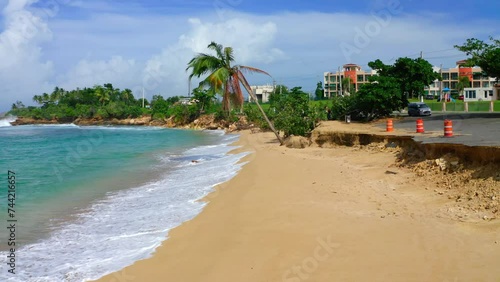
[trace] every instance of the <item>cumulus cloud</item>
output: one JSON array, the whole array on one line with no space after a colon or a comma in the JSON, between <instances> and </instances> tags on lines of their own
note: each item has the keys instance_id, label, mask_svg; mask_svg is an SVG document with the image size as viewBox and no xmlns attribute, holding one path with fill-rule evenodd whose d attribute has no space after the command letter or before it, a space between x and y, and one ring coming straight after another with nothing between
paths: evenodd
<instances>
[{"instance_id":1,"label":"cumulus cloud","mask_svg":"<svg viewBox=\"0 0 500 282\"><path fill-rule=\"evenodd\" d=\"M11 99L1 99L8 103L12 103L14 99L23 100L30 100L34 93L38 93L41 90L51 88L48 82L53 72L53 65L51 61L46 61L42 60L42 51L40 44L49 40L52 38L52 34L45 21L27 10L27 6L36 1L22 1L10 0L7 5L2 11L5 29L0 33L0 92L2 96L6 96ZM4 108L7 105L3 104L0 107Z\"/></svg>"},{"instance_id":2,"label":"cumulus cloud","mask_svg":"<svg viewBox=\"0 0 500 282\"><path fill-rule=\"evenodd\" d=\"M140 74L138 67L133 59L125 59L121 56L114 56L108 60L95 60L93 61L84 59L80 61L66 74L59 77L60 85L66 89L71 89L87 87L91 87L96 84L113 83L118 87L121 85L130 85L130 82L135 80Z\"/></svg>"},{"instance_id":3,"label":"cumulus cloud","mask_svg":"<svg viewBox=\"0 0 500 282\"><path fill-rule=\"evenodd\" d=\"M333 71L345 63L357 63L366 68L369 61L379 58L388 63L393 58L416 55L422 50L426 59L426 51L453 49L453 45L462 43L467 38L473 36L481 38L486 31L481 24L451 22L442 16L407 14L405 10L382 23L375 18L373 13L353 13L287 12L259 15L226 10L222 16L216 11L202 12L192 16L137 13L129 13L101 8L84 18L54 17L44 18L27 8L36 0L9 0L3 11L4 29L0 35L0 96L0 111L18 99L29 102L32 96L50 90L56 85L69 89L91 86L108 82L121 89L130 88L137 97L145 88L148 98L159 93L165 96L176 95L186 95L188 91L186 67L188 61L198 52L209 52L206 47L212 41L234 48L237 64L253 66L268 71L280 83L314 89L317 81L322 80L323 71ZM444 56L440 53L433 53L431 63L451 67L454 61L462 58L460 52L451 50ZM271 82L268 77L252 76L249 81L254 84ZM355 49L348 58L342 50L341 44L353 45ZM384 11L385 7L381 4L373 6L375 14ZM363 44L357 43L362 36L365 40Z\"/></svg>"},{"instance_id":4,"label":"cumulus cloud","mask_svg":"<svg viewBox=\"0 0 500 282\"><path fill-rule=\"evenodd\" d=\"M252 64L265 63L267 64L284 59L285 55L283 51L274 47L277 30L276 26L273 22L258 23L254 23L247 19L230 19L223 22L214 23L212 22L204 22L197 18L192 18L188 20L191 26L189 33L181 35L176 43L163 49L161 53L153 56L147 61L146 66L143 72L143 84L147 90L152 90L161 89L163 93L174 95L185 95L188 91L187 81L188 75L185 70L188 62L195 54L208 52L207 45L214 41L225 46L232 46L237 57L237 63L242 64Z\"/></svg>"}]
</instances>

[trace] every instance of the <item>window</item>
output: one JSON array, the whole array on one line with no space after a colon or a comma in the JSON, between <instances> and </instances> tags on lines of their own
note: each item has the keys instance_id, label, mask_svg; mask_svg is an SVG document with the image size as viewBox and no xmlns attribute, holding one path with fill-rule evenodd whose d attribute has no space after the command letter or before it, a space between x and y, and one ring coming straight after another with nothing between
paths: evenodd
<instances>
[{"instance_id":1,"label":"window","mask_svg":"<svg viewBox=\"0 0 500 282\"><path fill-rule=\"evenodd\" d=\"M452 89L456 89L457 87L457 82L451 82L451 87Z\"/></svg>"},{"instance_id":2,"label":"window","mask_svg":"<svg viewBox=\"0 0 500 282\"><path fill-rule=\"evenodd\" d=\"M336 82L337 80L337 76L330 76L330 82Z\"/></svg>"},{"instance_id":3,"label":"window","mask_svg":"<svg viewBox=\"0 0 500 282\"><path fill-rule=\"evenodd\" d=\"M473 80L480 80L482 76L481 73L476 72L476 73L473 74Z\"/></svg>"},{"instance_id":4,"label":"window","mask_svg":"<svg viewBox=\"0 0 500 282\"><path fill-rule=\"evenodd\" d=\"M362 75L357 75L357 81L360 82L364 82L364 76Z\"/></svg>"},{"instance_id":5,"label":"window","mask_svg":"<svg viewBox=\"0 0 500 282\"><path fill-rule=\"evenodd\" d=\"M450 78L449 73L442 73L442 76L443 80L449 80L449 76Z\"/></svg>"},{"instance_id":6,"label":"window","mask_svg":"<svg viewBox=\"0 0 500 282\"><path fill-rule=\"evenodd\" d=\"M493 90L489 90L488 93L491 98L493 95Z\"/></svg>"},{"instance_id":7,"label":"window","mask_svg":"<svg viewBox=\"0 0 500 282\"><path fill-rule=\"evenodd\" d=\"M465 92L465 98L471 99L475 99L476 97L476 90L468 90L466 91Z\"/></svg>"},{"instance_id":8,"label":"window","mask_svg":"<svg viewBox=\"0 0 500 282\"><path fill-rule=\"evenodd\" d=\"M458 73L451 73L451 80L458 80Z\"/></svg>"},{"instance_id":9,"label":"window","mask_svg":"<svg viewBox=\"0 0 500 282\"><path fill-rule=\"evenodd\" d=\"M450 83L448 82L443 82L443 88L450 88Z\"/></svg>"},{"instance_id":10,"label":"window","mask_svg":"<svg viewBox=\"0 0 500 282\"><path fill-rule=\"evenodd\" d=\"M488 91L484 91L484 98L488 98Z\"/></svg>"},{"instance_id":11,"label":"window","mask_svg":"<svg viewBox=\"0 0 500 282\"><path fill-rule=\"evenodd\" d=\"M488 82L483 82L482 85L483 83L482 87L484 88L486 88L490 87L490 82L486 81Z\"/></svg>"},{"instance_id":12,"label":"window","mask_svg":"<svg viewBox=\"0 0 500 282\"><path fill-rule=\"evenodd\" d=\"M480 82L478 81L474 81L473 84L473 88L480 88Z\"/></svg>"}]
</instances>

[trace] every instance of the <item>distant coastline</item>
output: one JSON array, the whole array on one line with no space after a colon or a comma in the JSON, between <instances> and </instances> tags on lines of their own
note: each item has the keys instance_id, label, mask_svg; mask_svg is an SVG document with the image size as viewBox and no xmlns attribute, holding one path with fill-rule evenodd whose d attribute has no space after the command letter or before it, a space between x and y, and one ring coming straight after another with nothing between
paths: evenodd
<instances>
[{"instance_id":1,"label":"distant coastline","mask_svg":"<svg viewBox=\"0 0 500 282\"><path fill-rule=\"evenodd\" d=\"M117 118L110 119L88 118L78 118L74 120L42 119L38 119L23 117L17 117L15 121L9 122L12 126L46 124L63 124L72 123L81 126L107 125L112 126L157 126L169 128L184 128L206 130L225 130L231 132L237 130L252 128L254 125L247 122L246 118L241 118L235 122L230 122L223 120L216 120L214 115L203 115L189 124L180 124L175 122L173 118L158 120L160 119L153 119L148 114L140 117L134 118L117 119Z\"/></svg>"}]
</instances>

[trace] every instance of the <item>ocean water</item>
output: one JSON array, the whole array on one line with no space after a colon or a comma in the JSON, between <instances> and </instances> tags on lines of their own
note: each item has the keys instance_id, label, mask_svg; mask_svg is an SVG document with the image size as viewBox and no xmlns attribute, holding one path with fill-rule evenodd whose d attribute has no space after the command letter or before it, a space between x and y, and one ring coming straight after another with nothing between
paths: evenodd
<instances>
[{"instance_id":1,"label":"ocean water","mask_svg":"<svg viewBox=\"0 0 500 282\"><path fill-rule=\"evenodd\" d=\"M0 120L0 178L4 182L0 200L0 262L0 281L84 281L99 278L108 273L120 270L138 260L149 257L167 236L169 230L194 217L203 209L205 202L197 201L212 191L214 186L233 177L244 164L238 162L246 153L228 154L234 147L229 145L238 139L238 135L226 135L220 131L198 131L143 127L80 127L75 125L39 126L11 126L4 120ZM11 235L8 229L9 223L7 191L7 174L9 170L16 173L15 225L15 274L8 273L7 257L10 253L7 239Z\"/></svg>"}]
</instances>

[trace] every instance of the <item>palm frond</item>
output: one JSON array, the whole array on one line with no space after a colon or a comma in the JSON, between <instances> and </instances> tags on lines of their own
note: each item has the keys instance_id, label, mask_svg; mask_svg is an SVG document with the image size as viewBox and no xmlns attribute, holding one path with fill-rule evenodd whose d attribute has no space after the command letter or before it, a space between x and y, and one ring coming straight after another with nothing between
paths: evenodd
<instances>
[{"instance_id":1,"label":"palm frond","mask_svg":"<svg viewBox=\"0 0 500 282\"><path fill-rule=\"evenodd\" d=\"M232 47L227 47L225 48L224 49L224 57L225 63L228 68L231 68L231 62L235 61L234 60L233 49Z\"/></svg>"},{"instance_id":2,"label":"palm frond","mask_svg":"<svg viewBox=\"0 0 500 282\"><path fill-rule=\"evenodd\" d=\"M213 41L207 46L207 48L215 51L217 55L220 60L224 60L223 47L222 45L217 43Z\"/></svg>"},{"instance_id":3,"label":"palm frond","mask_svg":"<svg viewBox=\"0 0 500 282\"><path fill-rule=\"evenodd\" d=\"M242 71L250 73L259 73L267 75L271 77L273 77L270 74L260 69L252 67L240 65L236 66L238 68Z\"/></svg>"},{"instance_id":4,"label":"palm frond","mask_svg":"<svg viewBox=\"0 0 500 282\"><path fill-rule=\"evenodd\" d=\"M210 74L200 85L213 87L217 93L221 93L222 91L223 86L230 76L230 75L229 71L225 68L219 68Z\"/></svg>"},{"instance_id":5,"label":"palm frond","mask_svg":"<svg viewBox=\"0 0 500 282\"><path fill-rule=\"evenodd\" d=\"M195 76L198 77L214 71L218 69L223 65L223 61L211 55L203 54L199 54L190 61L186 70L192 69L189 77L190 79Z\"/></svg>"}]
</instances>

